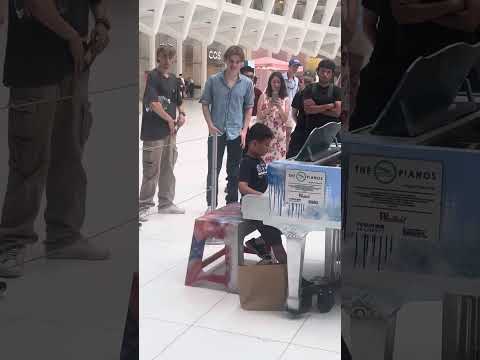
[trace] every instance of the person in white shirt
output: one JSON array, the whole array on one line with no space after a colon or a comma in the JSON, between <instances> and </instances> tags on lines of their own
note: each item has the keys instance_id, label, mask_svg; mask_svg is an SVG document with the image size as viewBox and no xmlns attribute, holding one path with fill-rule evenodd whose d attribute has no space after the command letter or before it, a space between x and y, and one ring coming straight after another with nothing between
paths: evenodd
<instances>
[{"instance_id":1,"label":"person in white shirt","mask_svg":"<svg viewBox=\"0 0 480 360\"><path fill-rule=\"evenodd\" d=\"M296 94L299 90L299 79L296 75L300 66L302 65L300 61L296 58L292 58L289 62L289 67L287 72L282 75L285 81L287 86L287 90L290 104L291 104Z\"/></svg>"}]
</instances>

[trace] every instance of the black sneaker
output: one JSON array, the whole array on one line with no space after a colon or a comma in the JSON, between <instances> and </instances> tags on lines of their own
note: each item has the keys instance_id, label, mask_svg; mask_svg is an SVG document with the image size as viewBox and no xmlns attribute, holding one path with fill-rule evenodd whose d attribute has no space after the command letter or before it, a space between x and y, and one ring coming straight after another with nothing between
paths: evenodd
<instances>
[{"instance_id":1,"label":"black sneaker","mask_svg":"<svg viewBox=\"0 0 480 360\"><path fill-rule=\"evenodd\" d=\"M260 237L249 240L245 243L245 247L256 254L261 258L265 260L271 260L271 256L268 252L266 248L265 244L262 238Z\"/></svg>"},{"instance_id":2,"label":"black sneaker","mask_svg":"<svg viewBox=\"0 0 480 360\"><path fill-rule=\"evenodd\" d=\"M0 278L15 278L23 276L23 267L25 259L26 249L24 246L10 246L0 250Z\"/></svg>"},{"instance_id":3,"label":"black sneaker","mask_svg":"<svg viewBox=\"0 0 480 360\"><path fill-rule=\"evenodd\" d=\"M301 283L301 287L304 288L310 287L310 286L314 285L314 282L307 280L306 279L302 277Z\"/></svg>"}]
</instances>

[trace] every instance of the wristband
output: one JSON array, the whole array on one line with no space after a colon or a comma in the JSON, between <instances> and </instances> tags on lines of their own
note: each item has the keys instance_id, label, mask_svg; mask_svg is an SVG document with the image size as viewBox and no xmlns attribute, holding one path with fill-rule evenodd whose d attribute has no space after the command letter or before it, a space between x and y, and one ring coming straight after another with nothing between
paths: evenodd
<instances>
[{"instance_id":1,"label":"wristband","mask_svg":"<svg viewBox=\"0 0 480 360\"><path fill-rule=\"evenodd\" d=\"M100 18L96 19L96 25L101 24L105 26L107 30L110 30L111 26L109 20L106 18Z\"/></svg>"}]
</instances>

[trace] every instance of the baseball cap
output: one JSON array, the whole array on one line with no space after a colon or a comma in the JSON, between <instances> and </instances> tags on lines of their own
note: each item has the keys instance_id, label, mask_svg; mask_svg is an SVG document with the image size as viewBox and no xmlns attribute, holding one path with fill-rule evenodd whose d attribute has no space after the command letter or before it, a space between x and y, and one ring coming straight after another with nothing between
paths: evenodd
<instances>
[{"instance_id":1,"label":"baseball cap","mask_svg":"<svg viewBox=\"0 0 480 360\"><path fill-rule=\"evenodd\" d=\"M289 62L289 66L300 66L302 65L300 61L298 59L294 58L292 58Z\"/></svg>"}]
</instances>

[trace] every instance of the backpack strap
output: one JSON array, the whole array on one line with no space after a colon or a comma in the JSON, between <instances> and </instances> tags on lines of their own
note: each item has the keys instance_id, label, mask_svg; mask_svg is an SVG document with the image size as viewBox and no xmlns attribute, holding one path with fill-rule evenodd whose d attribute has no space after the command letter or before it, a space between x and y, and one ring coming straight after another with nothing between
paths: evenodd
<instances>
[{"instance_id":1,"label":"backpack strap","mask_svg":"<svg viewBox=\"0 0 480 360\"><path fill-rule=\"evenodd\" d=\"M333 98L334 86L333 84L330 84L328 88L327 95L329 98Z\"/></svg>"}]
</instances>

